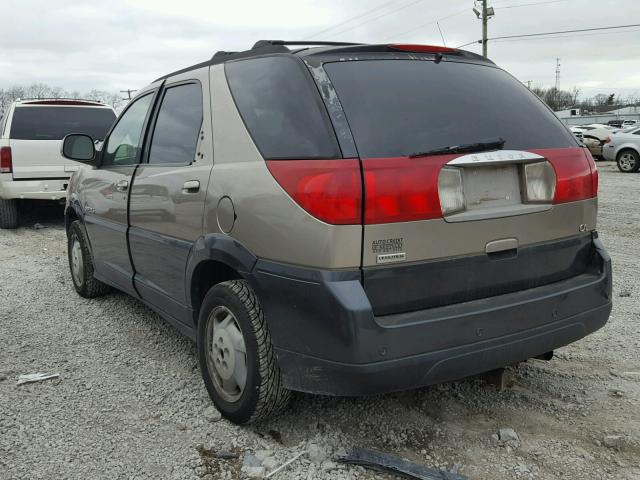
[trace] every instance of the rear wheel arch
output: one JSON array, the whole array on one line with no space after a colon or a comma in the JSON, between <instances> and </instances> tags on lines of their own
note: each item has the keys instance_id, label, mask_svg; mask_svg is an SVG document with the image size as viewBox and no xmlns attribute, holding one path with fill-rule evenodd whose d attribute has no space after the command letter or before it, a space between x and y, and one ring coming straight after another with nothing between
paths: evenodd
<instances>
[{"instance_id":1,"label":"rear wheel arch","mask_svg":"<svg viewBox=\"0 0 640 480\"><path fill-rule=\"evenodd\" d=\"M210 288L219 283L232 280L249 279L249 275L258 258L239 242L230 236L222 234L208 234L198 239L192 248L186 266L185 285L193 315L194 326L197 322L200 308L204 298Z\"/></svg>"},{"instance_id":2,"label":"rear wheel arch","mask_svg":"<svg viewBox=\"0 0 640 480\"><path fill-rule=\"evenodd\" d=\"M191 303L194 313L194 320L197 320L202 303L206 294L213 286L226 281L235 280L239 280L244 278L238 271L225 263L215 260L204 260L197 265L194 269L190 283L190 293Z\"/></svg>"}]
</instances>

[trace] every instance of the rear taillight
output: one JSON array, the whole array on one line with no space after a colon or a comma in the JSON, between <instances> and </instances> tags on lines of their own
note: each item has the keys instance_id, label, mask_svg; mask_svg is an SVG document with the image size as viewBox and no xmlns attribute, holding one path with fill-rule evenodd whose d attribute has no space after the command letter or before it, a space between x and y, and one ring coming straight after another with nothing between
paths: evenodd
<instances>
[{"instance_id":1,"label":"rear taillight","mask_svg":"<svg viewBox=\"0 0 640 480\"><path fill-rule=\"evenodd\" d=\"M556 184L556 177L552 165L547 161L524 164L525 194L525 200L530 203L549 203L554 199Z\"/></svg>"},{"instance_id":2,"label":"rear taillight","mask_svg":"<svg viewBox=\"0 0 640 480\"><path fill-rule=\"evenodd\" d=\"M535 153L545 156L552 165L556 176L556 189L553 201L554 204L564 203L588 199L597 196L597 188L598 182L595 164L589 153L582 148L562 148L558 149L535 150Z\"/></svg>"},{"instance_id":3,"label":"rear taillight","mask_svg":"<svg viewBox=\"0 0 640 480\"><path fill-rule=\"evenodd\" d=\"M392 158L371 158L363 160L365 199L364 205L365 211L364 220L366 224L379 224L397 222L415 221L442 217L442 211L438 191L438 179L441 167L457 155L444 155L435 157L415 158L402 157Z\"/></svg>"},{"instance_id":4,"label":"rear taillight","mask_svg":"<svg viewBox=\"0 0 640 480\"><path fill-rule=\"evenodd\" d=\"M605 145L606 144L611 142L611 138L609 135L604 141Z\"/></svg>"},{"instance_id":5,"label":"rear taillight","mask_svg":"<svg viewBox=\"0 0 640 480\"><path fill-rule=\"evenodd\" d=\"M301 207L315 217L329 224L360 224L362 220L362 193L360 168L358 159L338 159L336 160L267 160L268 169L280 185L292 198Z\"/></svg>"},{"instance_id":6,"label":"rear taillight","mask_svg":"<svg viewBox=\"0 0 640 480\"><path fill-rule=\"evenodd\" d=\"M439 173L438 188L439 198L442 214L447 215L465 210L465 202L462 178L462 172L460 168L443 167Z\"/></svg>"},{"instance_id":7,"label":"rear taillight","mask_svg":"<svg viewBox=\"0 0 640 480\"><path fill-rule=\"evenodd\" d=\"M596 163L591 153L587 149L583 149L584 156L585 156L590 167L591 173L592 188L593 196L597 196L598 189L599 183L599 175Z\"/></svg>"},{"instance_id":8,"label":"rear taillight","mask_svg":"<svg viewBox=\"0 0 640 480\"><path fill-rule=\"evenodd\" d=\"M0 148L0 173L12 173L12 156L11 147L6 146Z\"/></svg>"}]
</instances>

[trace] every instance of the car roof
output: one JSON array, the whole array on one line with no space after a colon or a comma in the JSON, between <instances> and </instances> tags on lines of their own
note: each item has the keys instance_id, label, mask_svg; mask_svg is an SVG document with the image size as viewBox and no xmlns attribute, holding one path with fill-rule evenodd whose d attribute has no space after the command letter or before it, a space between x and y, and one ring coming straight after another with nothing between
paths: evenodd
<instances>
[{"instance_id":1,"label":"car roof","mask_svg":"<svg viewBox=\"0 0 640 480\"><path fill-rule=\"evenodd\" d=\"M394 53L399 54L417 53L429 54L438 56L453 55L494 65L492 61L472 52L458 49L431 45L403 44L370 44L343 42L267 40L258 40L251 49L238 52L219 51L214 54L211 59L170 73L156 79L153 83L183 73L203 67L224 63L235 60L268 56L276 54L288 54L303 57L307 57L316 55L335 54ZM288 46L301 47L293 49L288 48Z\"/></svg>"}]
</instances>

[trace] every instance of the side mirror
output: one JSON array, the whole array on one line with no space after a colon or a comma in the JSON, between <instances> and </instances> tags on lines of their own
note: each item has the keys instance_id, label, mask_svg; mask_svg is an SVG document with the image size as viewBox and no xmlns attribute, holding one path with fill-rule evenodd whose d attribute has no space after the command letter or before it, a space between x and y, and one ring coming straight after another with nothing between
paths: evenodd
<instances>
[{"instance_id":1,"label":"side mirror","mask_svg":"<svg viewBox=\"0 0 640 480\"><path fill-rule=\"evenodd\" d=\"M68 159L81 162L90 163L94 160L96 151L93 139L89 135L83 134L70 134L65 136L62 142L61 151L62 156Z\"/></svg>"}]
</instances>

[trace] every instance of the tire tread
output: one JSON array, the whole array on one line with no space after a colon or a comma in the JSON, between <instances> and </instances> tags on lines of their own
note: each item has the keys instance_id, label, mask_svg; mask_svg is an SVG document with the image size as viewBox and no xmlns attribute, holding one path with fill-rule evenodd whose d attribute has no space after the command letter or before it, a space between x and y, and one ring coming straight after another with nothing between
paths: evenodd
<instances>
[{"instance_id":1,"label":"tire tread","mask_svg":"<svg viewBox=\"0 0 640 480\"><path fill-rule=\"evenodd\" d=\"M0 229L14 229L18 227L18 217L17 200L13 199L0 199Z\"/></svg>"},{"instance_id":2,"label":"tire tread","mask_svg":"<svg viewBox=\"0 0 640 480\"><path fill-rule=\"evenodd\" d=\"M102 296L110 291L110 287L94 277L94 268L93 261L83 229L79 221L75 220L71 225L69 229L68 240L68 249L69 265L71 270L71 242L74 234L77 236L81 246L84 265L84 274L83 285L79 287L76 285L72 274L72 281L77 292L84 298L94 298Z\"/></svg>"}]
</instances>

